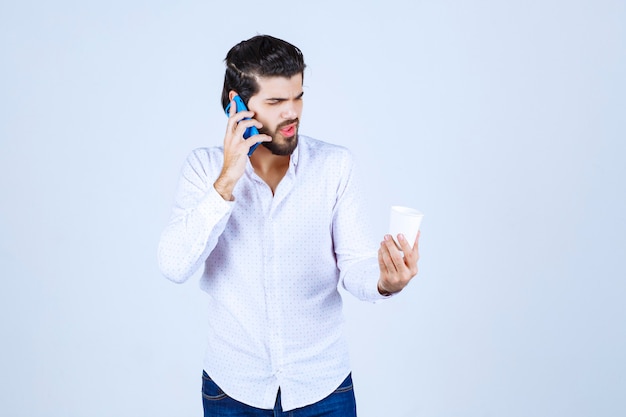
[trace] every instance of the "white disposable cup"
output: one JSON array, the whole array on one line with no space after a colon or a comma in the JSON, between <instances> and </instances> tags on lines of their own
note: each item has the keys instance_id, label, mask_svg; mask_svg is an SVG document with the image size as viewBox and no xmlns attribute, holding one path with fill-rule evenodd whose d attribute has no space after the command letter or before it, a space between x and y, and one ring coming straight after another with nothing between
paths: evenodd
<instances>
[{"instance_id":1,"label":"white disposable cup","mask_svg":"<svg viewBox=\"0 0 626 417\"><path fill-rule=\"evenodd\" d=\"M402 206L392 206L390 213L389 233L394 239L400 248L397 238L397 234L403 234L411 247L413 247L416 238L419 231L420 225L423 218L424 214L418 210Z\"/></svg>"}]
</instances>

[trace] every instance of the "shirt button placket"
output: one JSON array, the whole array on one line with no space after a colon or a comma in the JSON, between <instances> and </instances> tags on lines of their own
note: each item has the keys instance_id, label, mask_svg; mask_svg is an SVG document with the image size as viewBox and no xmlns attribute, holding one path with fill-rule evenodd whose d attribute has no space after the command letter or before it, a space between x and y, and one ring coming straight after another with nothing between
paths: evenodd
<instances>
[{"instance_id":1,"label":"shirt button placket","mask_svg":"<svg viewBox=\"0 0 626 417\"><path fill-rule=\"evenodd\" d=\"M279 379L281 358L280 350L279 317L279 289L276 281L275 242L275 235L273 217L271 211L265 219L264 235L264 269L265 273L264 282L266 298L267 314L268 321L269 349L272 373Z\"/></svg>"}]
</instances>

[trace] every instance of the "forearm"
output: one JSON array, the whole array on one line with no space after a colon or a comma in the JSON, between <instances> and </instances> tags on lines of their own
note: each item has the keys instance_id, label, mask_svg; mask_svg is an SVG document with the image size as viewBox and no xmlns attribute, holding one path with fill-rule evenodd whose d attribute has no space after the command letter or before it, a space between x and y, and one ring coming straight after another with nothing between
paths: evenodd
<instances>
[{"instance_id":1,"label":"forearm","mask_svg":"<svg viewBox=\"0 0 626 417\"><path fill-rule=\"evenodd\" d=\"M184 210L175 210L175 214L170 222L163 232L159 243L158 254L158 261L161 272L169 279L178 283L182 283L195 273L215 247L219 238L225 227L229 217L232 203L224 201L215 190L211 189L203 200L195 208Z\"/></svg>"},{"instance_id":2,"label":"forearm","mask_svg":"<svg viewBox=\"0 0 626 417\"><path fill-rule=\"evenodd\" d=\"M378 286L380 274L377 258L373 257L356 262L345 268L341 275L342 286L350 293L354 296L363 301L367 301L374 302L389 297L381 293Z\"/></svg>"}]
</instances>

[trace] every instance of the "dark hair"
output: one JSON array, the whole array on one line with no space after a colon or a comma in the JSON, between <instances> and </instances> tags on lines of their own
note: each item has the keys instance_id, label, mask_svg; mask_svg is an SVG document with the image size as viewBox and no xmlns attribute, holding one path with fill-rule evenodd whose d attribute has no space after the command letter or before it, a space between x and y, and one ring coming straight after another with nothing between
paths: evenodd
<instances>
[{"instance_id":1,"label":"dark hair","mask_svg":"<svg viewBox=\"0 0 626 417\"><path fill-rule=\"evenodd\" d=\"M231 90L235 90L246 104L251 97L258 92L259 88L256 77L275 76L291 77L304 72L305 66L303 55L299 48L287 42L268 35L258 35L248 40L243 41L231 48L225 59L226 69L221 100L224 110L230 101L228 96Z\"/></svg>"}]
</instances>

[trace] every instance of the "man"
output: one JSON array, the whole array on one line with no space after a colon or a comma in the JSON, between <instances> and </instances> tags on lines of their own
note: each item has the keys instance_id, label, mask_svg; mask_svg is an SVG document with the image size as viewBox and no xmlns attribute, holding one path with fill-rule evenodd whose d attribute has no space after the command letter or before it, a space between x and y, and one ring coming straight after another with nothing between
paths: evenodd
<instances>
[{"instance_id":1,"label":"man","mask_svg":"<svg viewBox=\"0 0 626 417\"><path fill-rule=\"evenodd\" d=\"M298 133L303 104L303 77L305 66L301 50L286 42L269 36L256 36L233 47L227 55L222 105L230 107L223 147L197 149L188 157L183 169L171 220L162 235L159 247L159 265L164 274L174 282L184 282L204 263L200 286L209 296L209 335L203 374L203 401L205 416L226 415L273 416L290 410L293 416L356 416L356 411L346 343L342 331L340 285L360 299L374 301L401 291L417 273L418 241L408 243L400 234L398 248L390 235L385 237L378 250L369 236L350 153L344 148L312 139ZM238 94L250 110L236 113L234 99ZM254 125L260 133L245 140L243 134ZM249 157L249 150L260 141L259 145Z\"/></svg>"}]
</instances>

